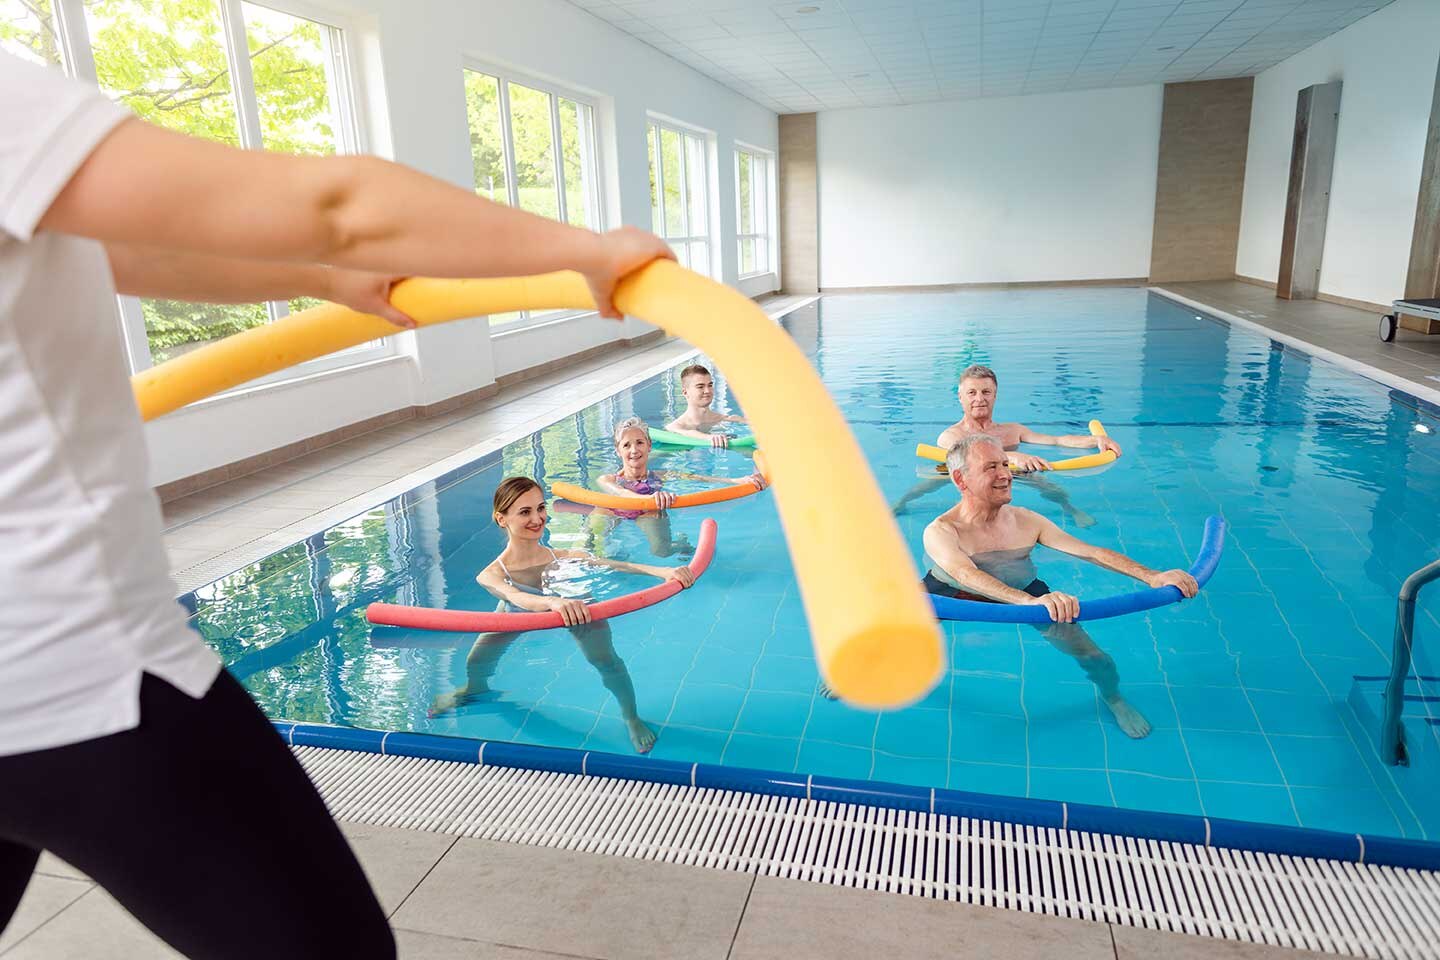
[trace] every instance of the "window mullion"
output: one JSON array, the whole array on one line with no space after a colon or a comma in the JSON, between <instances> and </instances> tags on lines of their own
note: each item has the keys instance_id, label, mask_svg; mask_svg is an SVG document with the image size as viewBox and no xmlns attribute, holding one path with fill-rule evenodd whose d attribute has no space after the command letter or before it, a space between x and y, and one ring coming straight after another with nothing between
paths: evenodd
<instances>
[{"instance_id":1,"label":"window mullion","mask_svg":"<svg viewBox=\"0 0 1440 960\"><path fill-rule=\"evenodd\" d=\"M762 165L759 154L752 154L751 163L751 173L752 229L759 233L764 231L764 221L762 212L765 200L765 190L763 184L763 177L756 175ZM754 244L753 268L756 273L766 272L767 266L765 259L766 253L763 249L764 245L757 240Z\"/></svg>"},{"instance_id":2,"label":"window mullion","mask_svg":"<svg viewBox=\"0 0 1440 960\"><path fill-rule=\"evenodd\" d=\"M656 190L656 200L660 209L660 231L663 238L668 233L668 219L666 215L666 206L663 171L663 150L661 129L658 124L652 123L654 150L652 163L655 176Z\"/></svg>"},{"instance_id":3,"label":"window mullion","mask_svg":"<svg viewBox=\"0 0 1440 960\"><path fill-rule=\"evenodd\" d=\"M680 224L680 233L688 239L691 232L689 228L689 195L688 146L686 134L676 130L680 180L679 188Z\"/></svg>"},{"instance_id":4,"label":"window mullion","mask_svg":"<svg viewBox=\"0 0 1440 960\"><path fill-rule=\"evenodd\" d=\"M552 157L557 195L557 211L560 222L569 223L565 192L563 144L559 119L558 97L553 93L548 93L552 142Z\"/></svg>"},{"instance_id":5,"label":"window mullion","mask_svg":"<svg viewBox=\"0 0 1440 960\"><path fill-rule=\"evenodd\" d=\"M515 166L512 123L508 88L510 82L497 74L496 79L502 141L502 151L505 169L507 193L509 198L509 205L514 209L520 209L518 189ZM529 320L532 315L529 310L521 310L519 314L519 323Z\"/></svg>"},{"instance_id":6,"label":"window mullion","mask_svg":"<svg viewBox=\"0 0 1440 960\"><path fill-rule=\"evenodd\" d=\"M321 26L320 34L326 67L327 92L337 133L337 153L358 154L363 152L359 134L359 115L353 94L353 78L350 70L346 37L343 31L333 27Z\"/></svg>"},{"instance_id":7,"label":"window mullion","mask_svg":"<svg viewBox=\"0 0 1440 960\"><path fill-rule=\"evenodd\" d=\"M53 7L57 22L64 64L72 76L94 83L98 82L96 68L90 42L87 23L83 7L83 0L54 0Z\"/></svg>"},{"instance_id":8,"label":"window mullion","mask_svg":"<svg viewBox=\"0 0 1440 960\"><path fill-rule=\"evenodd\" d=\"M516 179L511 111L508 93L508 81L497 76L498 101L500 112L500 118L507 189L510 205L519 210L518 185Z\"/></svg>"},{"instance_id":9,"label":"window mullion","mask_svg":"<svg viewBox=\"0 0 1440 960\"><path fill-rule=\"evenodd\" d=\"M735 212L736 218L736 228L737 238L740 234L743 221L743 215L740 185L741 181L740 177L741 167L743 163L743 153L737 150L734 154L735 159L734 168L734 176L736 204Z\"/></svg>"},{"instance_id":10,"label":"window mullion","mask_svg":"<svg viewBox=\"0 0 1440 960\"><path fill-rule=\"evenodd\" d=\"M752 230L758 230L760 225L757 219L758 201L756 175L756 158L752 153L749 157L750 203L750 211Z\"/></svg>"},{"instance_id":11,"label":"window mullion","mask_svg":"<svg viewBox=\"0 0 1440 960\"><path fill-rule=\"evenodd\" d=\"M123 341L132 373L138 373L154 365L145 324L142 304L139 297L123 295L117 297L118 307Z\"/></svg>"},{"instance_id":12,"label":"window mullion","mask_svg":"<svg viewBox=\"0 0 1440 960\"><path fill-rule=\"evenodd\" d=\"M718 229L717 218L710 202L709 192L711 188L711 182L709 177L710 141L708 137L698 137L701 161L700 166L701 185L700 196L701 207L704 211L706 232L704 236L706 275L710 276L714 274L716 251L710 247L710 239Z\"/></svg>"},{"instance_id":13,"label":"window mullion","mask_svg":"<svg viewBox=\"0 0 1440 960\"><path fill-rule=\"evenodd\" d=\"M577 102L577 123L579 118L579 111L584 110L584 122L580 124L579 138L580 166L587 213L587 222L591 229L603 232L607 225L601 221L600 198L601 181L599 173L597 152L594 148L594 110L588 106Z\"/></svg>"},{"instance_id":14,"label":"window mullion","mask_svg":"<svg viewBox=\"0 0 1440 960\"><path fill-rule=\"evenodd\" d=\"M234 102L236 107L242 146L248 149L263 149L263 136L259 117L241 0L219 0L219 4Z\"/></svg>"}]
</instances>

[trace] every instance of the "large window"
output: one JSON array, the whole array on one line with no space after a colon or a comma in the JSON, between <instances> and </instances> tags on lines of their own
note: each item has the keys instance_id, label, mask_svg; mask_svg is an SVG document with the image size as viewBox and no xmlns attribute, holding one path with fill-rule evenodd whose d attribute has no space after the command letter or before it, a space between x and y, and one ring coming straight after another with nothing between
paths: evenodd
<instances>
[{"instance_id":1,"label":"large window","mask_svg":"<svg viewBox=\"0 0 1440 960\"><path fill-rule=\"evenodd\" d=\"M706 135L650 120L647 141L649 155L652 210L652 229L669 242L680 264L708 276L713 274L709 196L709 145Z\"/></svg>"},{"instance_id":2,"label":"large window","mask_svg":"<svg viewBox=\"0 0 1440 960\"><path fill-rule=\"evenodd\" d=\"M769 153L745 147L736 150L738 260L740 277L768 273L773 270L772 257L774 246L771 228L771 215L770 204L772 159Z\"/></svg>"},{"instance_id":3,"label":"large window","mask_svg":"<svg viewBox=\"0 0 1440 960\"><path fill-rule=\"evenodd\" d=\"M0 0L0 49L36 63L51 65L63 65L62 43L55 12L51 0Z\"/></svg>"},{"instance_id":4,"label":"large window","mask_svg":"<svg viewBox=\"0 0 1440 960\"><path fill-rule=\"evenodd\" d=\"M475 192L494 201L577 226L600 230L602 221L599 199L593 106L582 99L541 84L513 78L491 68L465 68L464 77ZM553 319L563 313L524 311L491 316L492 325L505 325Z\"/></svg>"},{"instance_id":5,"label":"large window","mask_svg":"<svg viewBox=\"0 0 1440 960\"><path fill-rule=\"evenodd\" d=\"M96 82L104 93L148 121L174 130L242 147L319 155L363 150L355 107L344 33L340 28L245 0L0 0L0 46L38 61L64 65L70 74ZM211 305L121 297L120 310L132 369L140 370L221 337L275 320L315 300L239 305ZM301 375L390 353L388 340L304 365L283 376Z\"/></svg>"}]
</instances>

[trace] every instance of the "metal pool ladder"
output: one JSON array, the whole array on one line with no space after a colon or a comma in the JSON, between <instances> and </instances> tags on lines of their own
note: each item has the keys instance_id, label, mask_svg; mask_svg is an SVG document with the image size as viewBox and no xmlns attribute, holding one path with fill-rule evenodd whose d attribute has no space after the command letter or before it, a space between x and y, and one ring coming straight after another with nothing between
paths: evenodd
<instances>
[{"instance_id":1,"label":"metal pool ladder","mask_svg":"<svg viewBox=\"0 0 1440 960\"><path fill-rule=\"evenodd\" d=\"M1417 594L1426 585L1440 577L1440 560L1436 560L1412 573L1404 582L1398 594L1391 669L1384 696L1384 710L1381 729L1381 756L1390 765L1409 765L1409 755L1405 739L1402 717L1406 694L1406 681L1410 673L1412 664L1415 610Z\"/></svg>"}]
</instances>

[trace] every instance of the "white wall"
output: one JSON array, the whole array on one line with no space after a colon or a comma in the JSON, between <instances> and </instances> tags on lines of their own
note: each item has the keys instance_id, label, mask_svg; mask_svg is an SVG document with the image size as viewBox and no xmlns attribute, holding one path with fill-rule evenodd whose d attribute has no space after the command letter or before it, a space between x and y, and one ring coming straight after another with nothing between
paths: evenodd
<instances>
[{"instance_id":1,"label":"white wall","mask_svg":"<svg viewBox=\"0 0 1440 960\"><path fill-rule=\"evenodd\" d=\"M1156 86L825 112L818 116L820 283L824 288L1145 277L1149 269L1163 87Z\"/></svg>"},{"instance_id":2,"label":"white wall","mask_svg":"<svg viewBox=\"0 0 1440 960\"><path fill-rule=\"evenodd\" d=\"M352 31L366 101L364 111L373 151L468 188L473 188L461 70L466 57L549 80L595 98L608 224L650 226L648 163L644 143L647 112L665 115L716 134L711 190L718 219L722 280L734 284L738 273L733 152L735 140L772 150L779 146L776 115L563 0L427 0L423 4L394 0L266 0L271 6L331 21ZM631 319L622 325L584 318L495 342L483 318L400 336L398 359L215 400L148 425L153 482L162 484L405 406L431 403L485 386L498 376L612 340L642 335L650 327ZM779 285L772 279L746 280L740 287L751 295Z\"/></svg>"},{"instance_id":3,"label":"white wall","mask_svg":"<svg viewBox=\"0 0 1440 960\"><path fill-rule=\"evenodd\" d=\"M1320 285L1321 293L1384 304L1403 295L1428 123L1440 49L1440 2L1430 0L1397 1L1256 77L1236 273L1274 283L1278 272L1297 94L1303 87L1335 80L1343 81L1337 145Z\"/></svg>"}]
</instances>

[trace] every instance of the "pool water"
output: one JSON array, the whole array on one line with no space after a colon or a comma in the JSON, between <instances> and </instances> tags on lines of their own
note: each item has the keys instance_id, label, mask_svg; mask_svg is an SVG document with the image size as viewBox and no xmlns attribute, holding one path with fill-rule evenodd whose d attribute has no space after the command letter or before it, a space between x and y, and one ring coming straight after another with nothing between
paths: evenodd
<instances>
[{"instance_id":1,"label":"pool water","mask_svg":"<svg viewBox=\"0 0 1440 960\"><path fill-rule=\"evenodd\" d=\"M1212 582L1197 600L1087 626L1095 642L1115 659L1124 695L1154 726L1142 741L1122 734L1079 666L1030 626L945 624L951 667L935 690L910 709L874 714L821 698L801 604L770 495L672 513L668 528L557 511L549 542L642 563L680 563L706 515L719 521L719 548L713 568L693 590L611 623L613 651L551 629L484 652L490 692L455 705L454 692L472 686L474 636L370 628L363 610L373 600L464 609L494 609L474 577L504 546L490 515L491 495L502 477L518 474L587 485L616 466L609 438L614 423L633 414L660 425L684 408L674 370L599 401L584 411L194 593L195 624L271 717L632 753L614 681L620 657L641 717L660 735L651 756L1397 836L1440 838L1440 760L1425 682L1411 681L1411 768L1377 762L1379 680L1388 670L1396 591L1404 577L1440 552L1440 427L1435 410L1355 374L1136 289L1080 289L828 296L783 318L851 423L889 499L898 501L924 473L912 450L958 418L956 374L973 361L991 365L1000 375L997 415L1048 433L1081 433L1095 416L1125 449L1120 462L1091 475L1052 475L1048 490L1017 483L1014 501L1156 569L1190 565L1209 514L1229 521L1228 549ZM1037 548L1039 574L1055 588L1093 597L1137 587L1122 576ZM653 466L736 478L753 470L744 453L698 449L656 455ZM914 500L898 519L920 565L923 526L955 500L943 486ZM1421 596L1416 673L1433 676L1440 633L1435 600ZM639 575L589 575L584 588L598 599L655 582ZM717 378L717 409L738 410L722 375Z\"/></svg>"}]
</instances>

